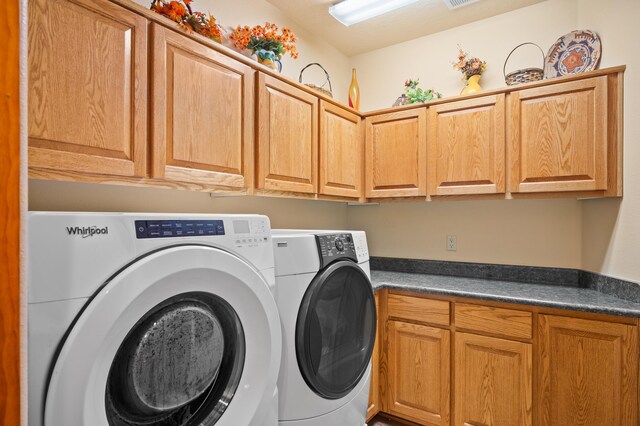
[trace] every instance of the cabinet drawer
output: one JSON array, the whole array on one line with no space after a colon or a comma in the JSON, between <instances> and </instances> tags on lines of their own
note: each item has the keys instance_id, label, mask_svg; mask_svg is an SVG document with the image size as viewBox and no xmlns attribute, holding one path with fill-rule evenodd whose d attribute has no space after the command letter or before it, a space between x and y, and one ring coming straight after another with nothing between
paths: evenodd
<instances>
[{"instance_id":1,"label":"cabinet drawer","mask_svg":"<svg viewBox=\"0 0 640 426\"><path fill-rule=\"evenodd\" d=\"M460 303L455 304L455 321L456 327L476 331L502 335L517 338L532 338L532 315L530 312Z\"/></svg>"},{"instance_id":2,"label":"cabinet drawer","mask_svg":"<svg viewBox=\"0 0 640 426\"><path fill-rule=\"evenodd\" d=\"M398 318L446 326L450 325L450 311L449 302L436 300L405 296L394 294L389 294L388 299L388 316Z\"/></svg>"}]
</instances>

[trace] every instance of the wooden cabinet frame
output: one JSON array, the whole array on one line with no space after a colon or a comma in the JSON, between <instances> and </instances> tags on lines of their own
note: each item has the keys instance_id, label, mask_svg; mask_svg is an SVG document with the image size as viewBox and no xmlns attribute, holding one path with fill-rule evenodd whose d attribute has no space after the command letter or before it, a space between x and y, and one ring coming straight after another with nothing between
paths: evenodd
<instances>
[{"instance_id":1,"label":"wooden cabinet frame","mask_svg":"<svg viewBox=\"0 0 640 426\"><path fill-rule=\"evenodd\" d=\"M455 426L462 426L478 424L532 426L532 344L461 332L455 332L454 370L455 382ZM501 395L509 399L504 401L497 400Z\"/></svg>"},{"instance_id":2,"label":"wooden cabinet frame","mask_svg":"<svg viewBox=\"0 0 640 426\"><path fill-rule=\"evenodd\" d=\"M515 193L582 191L605 191L608 185L607 160L609 142L607 128L607 76L602 76L583 80L560 83L554 85L514 91L510 96L509 106L510 114L509 141L511 176L509 191ZM522 111L525 104L536 108L536 117L527 117ZM528 158L529 154L535 151L543 151L545 158ZM525 136L533 133L537 139L528 141L532 147L525 146ZM582 170L571 175L568 170ZM579 137L583 133L587 133L586 137ZM536 168L528 171L528 167Z\"/></svg>"},{"instance_id":3,"label":"wooden cabinet frame","mask_svg":"<svg viewBox=\"0 0 640 426\"><path fill-rule=\"evenodd\" d=\"M360 116L320 99L319 174L319 193L325 195L360 198L362 194L364 175L364 155L362 131L362 120ZM336 135L332 130L329 116L334 120L340 120L351 125L354 135L337 133Z\"/></svg>"},{"instance_id":4,"label":"wooden cabinet frame","mask_svg":"<svg viewBox=\"0 0 640 426\"><path fill-rule=\"evenodd\" d=\"M432 196L491 194L505 193L505 154L506 148L505 125L505 94L498 94L455 102L439 104L428 108L429 117L428 138L428 193ZM444 119L449 121L449 127L445 127Z\"/></svg>"},{"instance_id":5,"label":"wooden cabinet frame","mask_svg":"<svg viewBox=\"0 0 640 426\"><path fill-rule=\"evenodd\" d=\"M571 410L570 419L580 418L586 424L605 424L613 426L637 425L640 420L640 348L640 318L634 318L444 295L418 293L406 290L380 289L377 293L380 301L379 314L385 325L380 360L379 379L380 411L399 418L428 425L437 424L440 420L416 406L398 401L396 372L398 331L438 340L444 332L450 333L448 357L451 374L451 425L484 424L498 426L490 422L514 416L518 425L540 425L573 424L566 415ZM598 412L593 405L580 405L581 399L575 399L575 406L562 409L555 405L560 399L557 386L562 381L566 384L563 398L572 398L582 392L590 398L599 394L606 410L599 410L600 418L585 417ZM422 313L421 306L432 307L442 303L451 305L450 324L440 315L435 322ZM594 390L600 381L589 363L599 363L606 375L614 378L615 386ZM482 393L483 403L462 407L458 402L470 387ZM563 370L552 372L552 366L558 369L558 360L573 357L584 359L570 362L570 366L583 372L561 377ZM494 389L496 385L511 388L500 405L493 408L487 405L501 391ZM491 370L500 364L518 373L518 378L506 379ZM580 348L563 342L562 336L587 342ZM460 364L465 358L461 351L470 348L473 356L466 366ZM483 380L478 382L478 368L487 370ZM596 351L582 354L590 345ZM443 380L440 385L443 389L450 385ZM511 397L516 393L521 396L516 401ZM429 389L436 384L431 380ZM474 373L466 376L465 370ZM415 355L403 355L408 359ZM501 321L508 323L504 328Z\"/></svg>"},{"instance_id":6,"label":"wooden cabinet frame","mask_svg":"<svg viewBox=\"0 0 640 426\"><path fill-rule=\"evenodd\" d=\"M389 397L386 408L390 413L423 424L439 426L449 425L450 419L450 355L451 351L450 334L449 330L393 320L388 323L388 375ZM399 351L400 342L403 338L430 343L437 359L425 359L426 354L408 351ZM407 366L408 370L416 371L415 383L401 380L397 375L397 368L402 365L403 357L419 358L422 363L418 366ZM420 394L431 385L430 392L438 392L440 397L429 405L425 403L421 405L415 401L403 400L402 395L409 395L418 400L422 399ZM425 377L418 377L418 372L425 372L430 373Z\"/></svg>"},{"instance_id":7,"label":"wooden cabinet frame","mask_svg":"<svg viewBox=\"0 0 640 426\"><path fill-rule=\"evenodd\" d=\"M152 178L194 183L210 186L219 186L234 189L251 189L253 181L254 135L254 72L251 68L182 35L153 23L153 52L152 99L153 103L152 126ZM190 144L180 149L189 152L199 149L210 152L216 150L227 151L227 158L217 158L218 163L214 160L185 159L175 158L174 131L175 121L179 119L173 109L176 95L191 96L187 94L174 93L173 87L176 78L189 83L189 76L174 76L175 69L174 64L177 55L216 72L219 79L226 78L227 84L239 84L239 111L227 111L227 120L233 120L240 128L233 129L227 139L213 135L198 135L198 130L192 130L192 140L181 142ZM212 116L203 118L199 117L197 121L206 120L217 121L220 126L225 117L221 116L223 111L212 112ZM202 140L211 140L213 144L219 144L209 148L198 145ZM215 98L218 93L204 93L198 96ZM193 111L193 114L202 114L202 111ZM206 127L206 123L202 123L200 127Z\"/></svg>"},{"instance_id":8,"label":"wooden cabinet frame","mask_svg":"<svg viewBox=\"0 0 640 426\"><path fill-rule=\"evenodd\" d=\"M274 191L297 192L311 194L317 193L318 163L318 98L299 89L265 74L259 72L258 81L258 92L257 153L256 157L257 177L257 188ZM275 139L281 137L291 138L295 135L279 135L272 131L271 124L272 120L288 125L287 121L289 117L278 115L271 110L271 96L279 96L283 99L289 98L292 102L298 102L309 106L309 115L300 118L309 120L309 140L301 142L308 144L305 148L309 150L307 158L302 157L296 152L282 152L277 148L280 141ZM279 163L286 163L283 169L292 169L295 164L301 162L307 162L308 176L294 176L295 173L287 174L278 173L273 170L275 165ZM289 144L296 141L288 140ZM294 123L293 127L300 126Z\"/></svg>"},{"instance_id":9,"label":"wooden cabinet frame","mask_svg":"<svg viewBox=\"0 0 640 426\"><path fill-rule=\"evenodd\" d=\"M131 177L144 177L147 172L147 19L108 0L31 0L29 4L29 166L56 171ZM89 58L91 63L78 65L86 70L85 75L67 75L56 69L65 58L46 58L71 48L67 45L51 47L52 43L60 42L52 32L61 30L55 26L64 24L49 15L55 7L58 14L63 6L79 16L84 16L93 24L75 27L64 27L66 38L83 38L83 30L94 41L98 29L92 27L100 23L105 38L111 36L105 46L121 50L125 56L121 58L107 58L97 49L89 52L84 44L80 58ZM109 60L114 70L101 69L101 73L86 68L92 65L98 67ZM69 87L86 92L81 99L70 98ZM78 110L91 117L77 123ZM115 79L119 86L108 87ZM114 128L114 120L121 125L120 129ZM123 71L122 79L118 81L118 71ZM118 130L122 131L121 135L113 134ZM111 30L107 36L105 28Z\"/></svg>"},{"instance_id":10,"label":"wooden cabinet frame","mask_svg":"<svg viewBox=\"0 0 640 426\"><path fill-rule=\"evenodd\" d=\"M425 108L420 108L367 117L365 121L366 132L365 153L366 180L365 189L365 197L370 198L411 197L426 196L427 150L427 112ZM377 126L390 127L395 137L400 136L401 140L387 141L376 141L376 130ZM406 144L404 156L407 161L415 162L412 167L414 172L409 176L405 171L407 165L395 157L394 151L402 148L401 144ZM415 122L415 129L400 127ZM379 182L392 179L393 183ZM376 146L382 143L386 146ZM382 176L386 174L390 176Z\"/></svg>"},{"instance_id":11,"label":"wooden cabinet frame","mask_svg":"<svg viewBox=\"0 0 640 426\"><path fill-rule=\"evenodd\" d=\"M558 424L567 424L575 419L591 414L590 424L605 424L613 426L635 426L639 423L638 408L638 365L639 361L638 342L638 328L630 325L550 315L540 315L538 319L538 394L540 398L537 408L537 424L541 426L552 426ZM564 370L561 364L569 364L568 375L560 375ZM570 342L578 342L576 346L566 347Z\"/></svg>"}]
</instances>

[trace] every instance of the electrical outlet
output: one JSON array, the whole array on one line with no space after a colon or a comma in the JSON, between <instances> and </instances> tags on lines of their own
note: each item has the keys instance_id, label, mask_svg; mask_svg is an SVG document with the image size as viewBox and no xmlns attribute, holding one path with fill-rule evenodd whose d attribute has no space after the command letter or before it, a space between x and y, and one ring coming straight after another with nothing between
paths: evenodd
<instances>
[{"instance_id":1,"label":"electrical outlet","mask_svg":"<svg viewBox=\"0 0 640 426\"><path fill-rule=\"evenodd\" d=\"M457 251L457 237L454 235L448 235L447 238L447 250L450 251Z\"/></svg>"}]
</instances>

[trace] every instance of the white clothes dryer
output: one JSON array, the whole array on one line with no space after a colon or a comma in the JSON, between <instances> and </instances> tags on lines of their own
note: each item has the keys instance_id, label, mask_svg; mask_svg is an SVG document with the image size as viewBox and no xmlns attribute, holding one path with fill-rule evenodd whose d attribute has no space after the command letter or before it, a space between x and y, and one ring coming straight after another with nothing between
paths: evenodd
<instances>
[{"instance_id":1,"label":"white clothes dryer","mask_svg":"<svg viewBox=\"0 0 640 426\"><path fill-rule=\"evenodd\" d=\"M320 231L274 230L273 236L276 271L276 299L281 318L283 334L283 355L278 382L279 394L279 424L285 426L361 426L365 424L370 384L370 362L376 335L376 310L374 294L370 280L369 259L365 233L361 231Z\"/></svg>"},{"instance_id":2,"label":"white clothes dryer","mask_svg":"<svg viewBox=\"0 0 640 426\"><path fill-rule=\"evenodd\" d=\"M29 306L28 321L29 426L108 426L277 425L277 380L282 346L279 316L273 295L274 285L273 251L268 217L254 215L215 215L48 213L29 214Z\"/></svg>"}]
</instances>

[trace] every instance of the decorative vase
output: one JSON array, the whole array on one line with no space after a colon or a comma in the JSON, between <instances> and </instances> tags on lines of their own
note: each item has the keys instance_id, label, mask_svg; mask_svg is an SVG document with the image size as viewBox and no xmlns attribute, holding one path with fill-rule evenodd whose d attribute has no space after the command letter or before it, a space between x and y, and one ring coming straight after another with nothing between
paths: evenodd
<instances>
[{"instance_id":1,"label":"decorative vase","mask_svg":"<svg viewBox=\"0 0 640 426\"><path fill-rule=\"evenodd\" d=\"M480 74L476 74L471 76L467 79L467 85L462 89L461 94L469 94L481 91L482 89L483 88L479 85L479 81L481 77L481 75Z\"/></svg>"},{"instance_id":2,"label":"decorative vase","mask_svg":"<svg viewBox=\"0 0 640 426\"><path fill-rule=\"evenodd\" d=\"M255 51L256 58L259 63L268 67L280 73L282 69L282 64L277 58L274 52L262 49Z\"/></svg>"},{"instance_id":3,"label":"decorative vase","mask_svg":"<svg viewBox=\"0 0 640 426\"><path fill-rule=\"evenodd\" d=\"M352 71L352 78L348 94L349 106L354 109L359 110L360 104L360 92L356 76L356 70L355 67Z\"/></svg>"}]
</instances>

